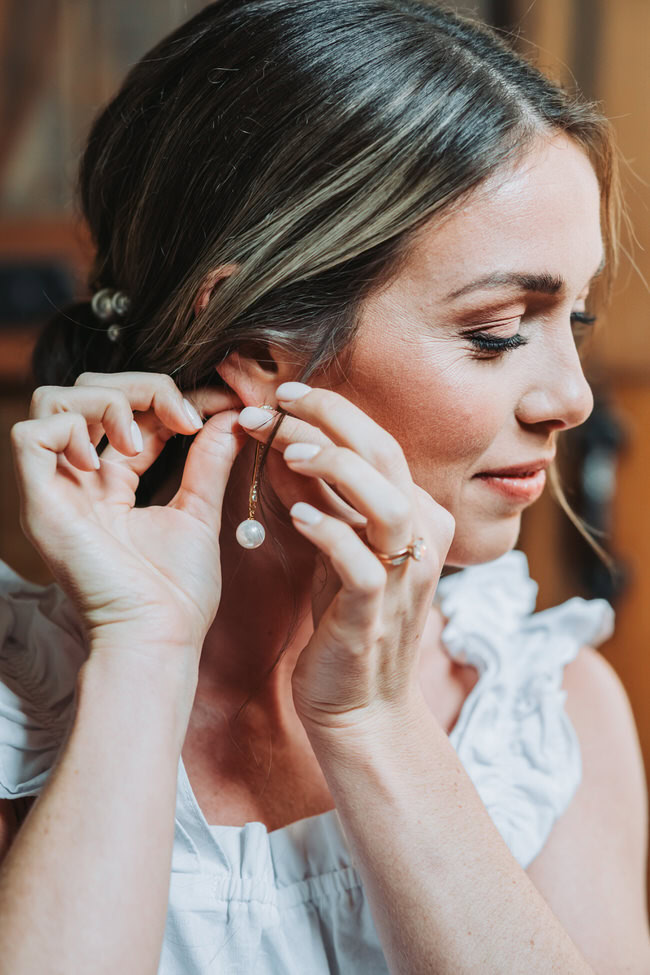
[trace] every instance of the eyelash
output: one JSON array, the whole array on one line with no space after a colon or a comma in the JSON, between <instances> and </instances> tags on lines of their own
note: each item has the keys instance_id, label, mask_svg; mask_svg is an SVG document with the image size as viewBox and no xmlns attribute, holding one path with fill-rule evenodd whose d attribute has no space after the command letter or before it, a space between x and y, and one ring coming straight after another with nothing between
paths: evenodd
<instances>
[{"instance_id":1,"label":"eyelash","mask_svg":"<svg viewBox=\"0 0 650 975\"><path fill-rule=\"evenodd\" d=\"M465 337L480 351L490 353L495 357L505 352L510 351L528 344L529 339L519 334L505 338L497 338L484 334L474 333ZM583 312L574 312L570 315L572 324L577 324L591 326L597 321L596 317Z\"/></svg>"}]
</instances>

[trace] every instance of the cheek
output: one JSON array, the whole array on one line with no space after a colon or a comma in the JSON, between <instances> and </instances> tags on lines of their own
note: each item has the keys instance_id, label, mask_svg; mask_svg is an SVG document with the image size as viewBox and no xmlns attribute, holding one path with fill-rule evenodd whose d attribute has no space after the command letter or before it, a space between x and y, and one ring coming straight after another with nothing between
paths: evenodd
<instances>
[{"instance_id":1,"label":"cheek","mask_svg":"<svg viewBox=\"0 0 650 975\"><path fill-rule=\"evenodd\" d=\"M392 363L390 368L377 369L376 358L371 383L363 385L355 383L355 402L398 440L408 460L415 480L427 490L432 476L451 475L475 466L476 462L488 448L503 425L504 414L497 384L486 382L476 364L457 359L444 362L438 354L435 361L426 356L415 357L403 369Z\"/></svg>"}]
</instances>

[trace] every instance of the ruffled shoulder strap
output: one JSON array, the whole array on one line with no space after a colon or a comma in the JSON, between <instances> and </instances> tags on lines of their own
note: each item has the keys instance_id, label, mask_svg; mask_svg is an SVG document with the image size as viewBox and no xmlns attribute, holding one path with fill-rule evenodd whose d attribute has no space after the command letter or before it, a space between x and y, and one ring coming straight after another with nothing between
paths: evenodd
<instances>
[{"instance_id":1,"label":"ruffled shoulder strap","mask_svg":"<svg viewBox=\"0 0 650 975\"><path fill-rule=\"evenodd\" d=\"M54 762L67 730L73 705L77 674L88 653L81 622L73 605L57 584L42 586L27 581L0 560L0 798L16 798L39 793Z\"/></svg>"},{"instance_id":2,"label":"ruffled shoulder strap","mask_svg":"<svg viewBox=\"0 0 650 975\"><path fill-rule=\"evenodd\" d=\"M447 621L441 639L453 659L475 666L481 675L449 737L503 838L520 864L526 867L541 850L555 821L565 811L582 778L579 740L564 708L566 693L562 688L564 667L576 657L583 645L597 646L614 633L614 612L607 600L574 598L545 612L534 612L538 586L529 576L527 559L522 552L512 551L492 562L469 568L440 580L435 599Z\"/></svg>"}]
</instances>

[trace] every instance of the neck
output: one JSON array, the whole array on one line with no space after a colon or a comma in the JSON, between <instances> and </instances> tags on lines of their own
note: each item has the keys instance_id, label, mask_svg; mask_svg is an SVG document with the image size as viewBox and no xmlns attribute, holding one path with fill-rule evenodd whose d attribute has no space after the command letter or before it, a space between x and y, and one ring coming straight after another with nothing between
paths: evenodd
<instances>
[{"instance_id":1,"label":"neck","mask_svg":"<svg viewBox=\"0 0 650 975\"><path fill-rule=\"evenodd\" d=\"M275 729L291 731L297 722L291 691L291 676L297 659L313 632L311 608L311 582L317 558L316 549L295 530L287 512L283 519L275 515L265 503L263 516L258 502L257 516L264 524L267 538L259 548L247 551L238 544L235 535L237 525L246 518L252 461L251 453L246 447L236 459L225 494L220 539L222 575L222 595L219 609L204 643L199 672L199 686L206 693L215 695L232 717L250 696L255 695L246 708L247 719L257 715ZM270 452L267 458L267 483L272 481L273 469L283 460ZM289 633L295 611L294 633Z\"/></svg>"}]
</instances>

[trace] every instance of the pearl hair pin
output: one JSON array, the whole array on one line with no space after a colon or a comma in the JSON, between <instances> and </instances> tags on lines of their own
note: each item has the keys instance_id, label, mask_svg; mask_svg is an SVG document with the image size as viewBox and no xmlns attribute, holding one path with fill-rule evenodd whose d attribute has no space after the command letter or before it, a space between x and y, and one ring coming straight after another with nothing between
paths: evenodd
<instances>
[{"instance_id":1,"label":"pearl hair pin","mask_svg":"<svg viewBox=\"0 0 650 975\"><path fill-rule=\"evenodd\" d=\"M110 288L102 288L93 295L90 303L94 315L102 322L107 325L107 337L112 342L118 341L122 330L121 326L113 322L114 317L123 318L130 311L131 301L127 294L121 291Z\"/></svg>"}]
</instances>

